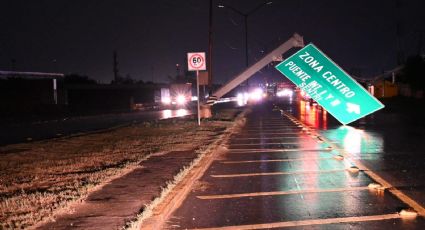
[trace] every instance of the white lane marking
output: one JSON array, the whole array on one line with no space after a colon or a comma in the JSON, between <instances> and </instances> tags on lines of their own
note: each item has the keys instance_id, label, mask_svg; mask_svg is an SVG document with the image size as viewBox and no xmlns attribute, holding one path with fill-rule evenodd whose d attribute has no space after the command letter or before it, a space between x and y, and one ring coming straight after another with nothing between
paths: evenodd
<instances>
[{"instance_id":1,"label":"white lane marking","mask_svg":"<svg viewBox=\"0 0 425 230\"><path fill-rule=\"evenodd\" d=\"M294 136L276 137L245 137L247 138L241 137L235 137L231 139L233 140L275 140L292 139L302 139L311 138L311 137L306 135L302 136L300 136L296 135L298 136Z\"/></svg>"},{"instance_id":2,"label":"white lane marking","mask_svg":"<svg viewBox=\"0 0 425 230\"><path fill-rule=\"evenodd\" d=\"M323 189L315 189L303 190L283 191L261 192L251 193L229 194L214 195L210 195L196 196L198 198L203 200L222 199L230 199L246 197L270 196L291 195L296 194L317 193L339 192L354 191L366 190L370 189L366 186L362 186L364 187L351 187L345 188Z\"/></svg>"},{"instance_id":3,"label":"white lane marking","mask_svg":"<svg viewBox=\"0 0 425 230\"><path fill-rule=\"evenodd\" d=\"M319 145L319 147L321 143L318 143L316 140L312 139L310 140L306 140L299 142L275 142L257 143L229 143L229 147L248 146L264 146L268 145L272 146L289 145Z\"/></svg>"},{"instance_id":4,"label":"white lane marking","mask_svg":"<svg viewBox=\"0 0 425 230\"><path fill-rule=\"evenodd\" d=\"M346 169L333 169L331 170L319 170L303 171L283 172L274 172L258 173L254 173L234 174L216 174L210 175L211 177L218 178L226 178L243 177L260 176L264 176L283 175L304 174L315 173L328 173L337 172L346 171Z\"/></svg>"},{"instance_id":5,"label":"white lane marking","mask_svg":"<svg viewBox=\"0 0 425 230\"><path fill-rule=\"evenodd\" d=\"M261 125L253 124L248 124L244 127L251 128L257 128L272 127L276 127L274 126L281 127L291 127L296 126L292 123L288 122L289 123L270 123Z\"/></svg>"},{"instance_id":6,"label":"white lane marking","mask_svg":"<svg viewBox=\"0 0 425 230\"><path fill-rule=\"evenodd\" d=\"M339 148L339 146L334 143L327 138L316 133L317 136L319 136L327 143L333 148L341 153L341 155L345 157L345 159L349 158L352 162L371 178L380 184L394 195L399 199L417 211L420 216L425 216L425 208L420 204L399 190L390 183L380 176L371 170L360 161L343 148ZM289 119L292 115L284 113Z\"/></svg>"},{"instance_id":7,"label":"white lane marking","mask_svg":"<svg viewBox=\"0 0 425 230\"><path fill-rule=\"evenodd\" d=\"M301 187L300 186L298 181L294 175L293 177L297 187L298 191L302 191ZM304 198L303 193L299 193L300 196L304 203Z\"/></svg>"},{"instance_id":8,"label":"white lane marking","mask_svg":"<svg viewBox=\"0 0 425 230\"><path fill-rule=\"evenodd\" d=\"M216 227L210 228L197 228L197 230L239 230L262 229L274 228L291 227L301 226L320 225L330 224L347 223L362 222L371 221L378 221L394 219L399 219L401 218L399 214L384 214L382 215L361 216L349 217L332 218L322 219L317 219L305 220L293 221L279 222L259 224L244 225L232 226Z\"/></svg>"},{"instance_id":9,"label":"white lane marking","mask_svg":"<svg viewBox=\"0 0 425 230\"><path fill-rule=\"evenodd\" d=\"M288 134L286 135L295 135L304 134L305 132L300 131L298 132L282 132L270 133L260 132L262 133L257 132L253 132L249 134L250 133L236 134L239 136L258 135L256 136L260 135L275 134L284 135Z\"/></svg>"},{"instance_id":10,"label":"white lane marking","mask_svg":"<svg viewBox=\"0 0 425 230\"><path fill-rule=\"evenodd\" d=\"M275 148L271 149L235 149L229 148L229 153L265 153L263 152L270 153L274 153L293 152L329 152L333 150L331 149L279 149Z\"/></svg>"},{"instance_id":11,"label":"white lane marking","mask_svg":"<svg viewBox=\"0 0 425 230\"><path fill-rule=\"evenodd\" d=\"M260 127L276 125L285 126L289 126L294 124L290 122L285 122L281 120L280 121L278 120L269 120L272 122L269 122L261 124L247 122L246 126L249 127Z\"/></svg>"},{"instance_id":12,"label":"white lane marking","mask_svg":"<svg viewBox=\"0 0 425 230\"><path fill-rule=\"evenodd\" d=\"M290 125L275 125L259 126L246 126L242 128L245 130L253 129L258 130L266 130L281 129L296 128L300 129L299 128L297 125L293 124L288 124Z\"/></svg>"},{"instance_id":13,"label":"white lane marking","mask_svg":"<svg viewBox=\"0 0 425 230\"><path fill-rule=\"evenodd\" d=\"M305 157L303 158L297 158L279 159L261 160L254 160L236 161L222 161L219 163L228 164L236 164L253 163L258 163L277 162L286 162L295 161L314 160L324 160L333 159L333 157Z\"/></svg>"},{"instance_id":14,"label":"white lane marking","mask_svg":"<svg viewBox=\"0 0 425 230\"><path fill-rule=\"evenodd\" d=\"M306 140L302 142L276 142L260 143L231 143L230 146L235 146L252 145L276 145L293 144L306 144L306 142L310 142L316 144L317 142L312 139L313 140L309 140L311 141Z\"/></svg>"},{"instance_id":15,"label":"white lane marking","mask_svg":"<svg viewBox=\"0 0 425 230\"><path fill-rule=\"evenodd\" d=\"M296 134L298 135L303 133L302 131L296 132L265 132L257 131L254 131L250 132L245 132L242 134L239 135L264 135L279 134L279 135L284 134Z\"/></svg>"},{"instance_id":16,"label":"white lane marking","mask_svg":"<svg viewBox=\"0 0 425 230\"><path fill-rule=\"evenodd\" d=\"M272 127L270 128L277 127L292 127L296 126L292 123L288 123L290 122L286 123L270 123L261 125L253 124L248 124L245 126L243 127L250 128L263 128Z\"/></svg>"},{"instance_id":17,"label":"white lane marking","mask_svg":"<svg viewBox=\"0 0 425 230\"><path fill-rule=\"evenodd\" d=\"M267 129L243 129L240 131L247 132L278 132L278 131L285 132L290 131L294 132L295 131L299 131L297 130L301 131L302 129L298 127L293 127L291 128L283 128Z\"/></svg>"}]
</instances>

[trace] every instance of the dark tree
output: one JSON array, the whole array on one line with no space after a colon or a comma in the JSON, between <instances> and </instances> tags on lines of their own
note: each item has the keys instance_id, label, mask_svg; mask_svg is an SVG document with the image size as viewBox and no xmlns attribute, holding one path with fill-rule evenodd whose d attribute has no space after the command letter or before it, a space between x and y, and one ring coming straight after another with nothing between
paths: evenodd
<instances>
[{"instance_id":1,"label":"dark tree","mask_svg":"<svg viewBox=\"0 0 425 230\"><path fill-rule=\"evenodd\" d=\"M72 74L66 75L64 78L64 83L67 84L97 84L97 82L95 80L91 79L87 76L85 75L81 75L73 73Z\"/></svg>"},{"instance_id":2,"label":"dark tree","mask_svg":"<svg viewBox=\"0 0 425 230\"><path fill-rule=\"evenodd\" d=\"M407 59L405 66L402 71L402 78L405 83L408 83L413 90L418 90L425 89L425 60L423 57L419 56L412 56Z\"/></svg>"}]
</instances>

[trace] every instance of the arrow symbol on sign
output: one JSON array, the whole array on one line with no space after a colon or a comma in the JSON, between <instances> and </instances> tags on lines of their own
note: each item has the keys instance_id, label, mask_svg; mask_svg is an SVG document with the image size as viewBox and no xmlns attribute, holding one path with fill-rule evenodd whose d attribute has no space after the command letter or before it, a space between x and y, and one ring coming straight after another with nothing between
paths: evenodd
<instances>
[{"instance_id":1,"label":"arrow symbol on sign","mask_svg":"<svg viewBox=\"0 0 425 230\"><path fill-rule=\"evenodd\" d=\"M360 106L356 104L350 103L346 103L347 107L347 112L352 113L360 114Z\"/></svg>"}]
</instances>

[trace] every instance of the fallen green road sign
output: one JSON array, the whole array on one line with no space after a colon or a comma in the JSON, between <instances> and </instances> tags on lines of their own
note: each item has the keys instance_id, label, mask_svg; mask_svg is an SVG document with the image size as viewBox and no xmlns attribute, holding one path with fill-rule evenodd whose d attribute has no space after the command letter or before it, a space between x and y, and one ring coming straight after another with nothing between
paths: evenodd
<instances>
[{"instance_id":1,"label":"fallen green road sign","mask_svg":"<svg viewBox=\"0 0 425 230\"><path fill-rule=\"evenodd\" d=\"M309 44L276 66L277 69L331 114L339 121L343 124L347 124L376 111L383 108L385 106L375 98L365 89L322 52L312 44Z\"/></svg>"}]
</instances>

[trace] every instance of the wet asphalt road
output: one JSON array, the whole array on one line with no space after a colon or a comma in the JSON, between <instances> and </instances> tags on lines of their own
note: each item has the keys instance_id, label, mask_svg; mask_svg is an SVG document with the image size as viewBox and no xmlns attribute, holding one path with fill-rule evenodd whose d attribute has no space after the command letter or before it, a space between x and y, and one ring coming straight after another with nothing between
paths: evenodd
<instances>
[{"instance_id":1,"label":"wet asphalt road","mask_svg":"<svg viewBox=\"0 0 425 230\"><path fill-rule=\"evenodd\" d=\"M206 228L217 229L278 229L286 227L298 229L425 229L425 220L421 217L403 219L397 212L409 206L387 190L383 191L368 188L368 184L376 182L364 171L350 172L346 169L354 165L352 161L334 159L341 151L330 147L335 146L353 154L355 160L371 165L370 169L375 171L391 183L402 183L407 187L423 183L416 179L403 178L383 169L393 168L393 172L403 172L402 163L392 165L390 160L402 157L390 151L385 152L384 144L379 142L379 131L370 131L356 127L341 127L319 109L307 108L305 104L292 104L284 103L279 106L284 113L278 110L273 111L271 105L260 105L253 108L253 112L248 115L247 122L241 133L232 136L229 145L229 152L215 160L203 176L194 187L186 199L167 222L167 229L202 229ZM423 198L423 189L418 188L412 197L419 200ZM424 171L417 170L418 178L423 177ZM317 138L312 132L323 135L323 139ZM303 123L303 125L294 124L293 118Z\"/></svg>"},{"instance_id":2,"label":"wet asphalt road","mask_svg":"<svg viewBox=\"0 0 425 230\"><path fill-rule=\"evenodd\" d=\"M41 140L65 136L81 134L96 131L142 122L184 116L192 114L191 110L182 109L178 110L145 111L129 113L98 115L94 116L74 117L58 120L28 123L0 124L0 146L10 144Z\"/></svg>"},{"instance_id":3,"label":"wet asphalt road","mask_svg":"<svg viewBox=\"0 0 425 230\"><path fill-rule=\"evenodd\" d=\"M396 188L411 197L425 208L425 124L424 120L425 114L425 110L421 110L410 104L404 106L401 109L394 111L395 105L387 104L385 108L372 115L359 120L352 124L345 126L340 125L334 118L318 107L311 106L307 103L302 102L298 104L290 106L282 106L288 112L307 125L307 126L319 131L322 135L335 142L339 147L348 152L356 159L391 183Z\"/></svg>"}]
</instances>

